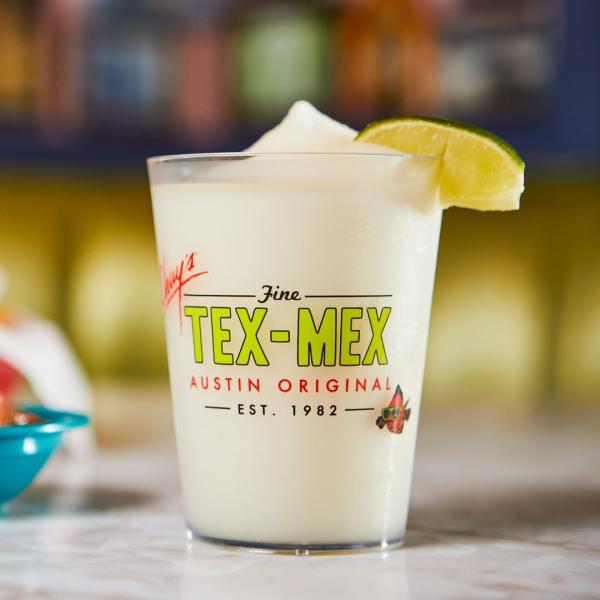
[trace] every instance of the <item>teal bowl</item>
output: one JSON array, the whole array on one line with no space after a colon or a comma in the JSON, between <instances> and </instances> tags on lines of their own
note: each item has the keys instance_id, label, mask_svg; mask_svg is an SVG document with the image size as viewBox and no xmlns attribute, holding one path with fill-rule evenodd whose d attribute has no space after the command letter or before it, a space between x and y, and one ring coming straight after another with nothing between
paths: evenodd
<instances>
[{"instance_id":1,"label":"teal bowl","mask_svg":"<svg viewBox=\"0 0 600 600\"><path fill-rule=\"evenodd\" d=\"M60 412L37 406L29 406L22 409L39 416L44 422L36 424L0 427L0 507L20 494L31 484L56 449L60 448L62 444L62 434L71 429L86 426L89 422L88 417L79 414Z\"/></svg>"}]
</instances>

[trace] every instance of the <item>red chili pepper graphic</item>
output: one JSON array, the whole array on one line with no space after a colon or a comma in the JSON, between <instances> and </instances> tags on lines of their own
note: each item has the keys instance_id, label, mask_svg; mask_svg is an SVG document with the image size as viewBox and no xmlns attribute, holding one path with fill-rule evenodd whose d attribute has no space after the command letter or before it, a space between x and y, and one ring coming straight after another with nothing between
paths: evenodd
<instances>
[{"instance_id":1,"label":"red chili pepper graphic","mask_svg":"<svg viewBox=\"0 0 600 600\"><path fill-rule=\"evenodd\" d=\"M382 430L386 425L388 430L393 433L398 434L402 433L405 422L409 420L411 413L411 408L408 407L408 401L404 402L403 394L399 385L396 386L395 392L388 406L382 409L381 414L376 421L376 425Z\"/></svg>"}]
</instances>

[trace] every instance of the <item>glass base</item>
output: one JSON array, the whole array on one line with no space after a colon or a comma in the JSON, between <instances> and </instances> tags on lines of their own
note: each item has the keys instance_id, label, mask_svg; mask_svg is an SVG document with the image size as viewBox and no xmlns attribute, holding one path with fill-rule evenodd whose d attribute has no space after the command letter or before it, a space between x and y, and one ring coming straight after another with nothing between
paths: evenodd
<instances>
[{"instance_id":1,"label":"glass base","mask_svg":"<svg viewBox=\"0 0 600 600\"><path fill-rule=\"evenodd\" d=\"M239 551L244 551L258 553L294 555L302 556L315 555L385 552L399 548L404 544L404 537L382 542L375 542L332 544L296 544L274 543L252 542L217 538L200 534L187 524L187 535L189 540L197 540Z\"/></svg>"}]
</instances>

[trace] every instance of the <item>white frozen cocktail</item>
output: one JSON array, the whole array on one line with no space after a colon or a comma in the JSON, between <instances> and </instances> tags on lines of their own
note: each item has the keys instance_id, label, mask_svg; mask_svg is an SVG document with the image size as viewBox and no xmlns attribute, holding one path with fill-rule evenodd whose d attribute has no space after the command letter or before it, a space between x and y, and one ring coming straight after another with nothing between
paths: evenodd
<instances>
[{"instance_id":1,"label":"white frozen cocktail","mask_svg":"<svg viewBox=\"0 0 600 600\"><path fill-rule=\"evenodd\" d=\"M437 152L402 154L384 146L358 142L354 131L324 116L306 103L296 103L284 121L245 153L164 157L150 160L152 197L163 290L170 375L185 512L191 534L204 539L246 547L303 552L392 546L404 539L442 207L439 195L445 165ZM365 132L378 143L376 131Z\"/></svg>"}]
</instances>

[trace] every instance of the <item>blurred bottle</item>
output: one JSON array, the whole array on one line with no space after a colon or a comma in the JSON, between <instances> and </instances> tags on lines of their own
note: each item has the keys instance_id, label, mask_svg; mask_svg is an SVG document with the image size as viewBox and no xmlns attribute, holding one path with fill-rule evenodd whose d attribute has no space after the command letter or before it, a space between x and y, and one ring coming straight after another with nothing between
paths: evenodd
<instances>
[{"instance_id":1,"label":"blurred bottle","mask_svg":"<svg viewBox=\"0 0 600 600\"><path fill-rule=\"evenodd\" d=\"M37 30L38 38L37 48L38 56L38 110L42 127L49 134L65 135L80 128L83 120L83 68L82 57L86 18L92 2L85 0L46 0L39 5L38 26Z\"/></svg>"},{"instance_id":2,"label":"blurred bottle","mask_svg":"<svg viewBox=\"0 0 600 600\"><path fill-rule=\"evenodd\" d=\"M443 48L442 91L445 112L457 118L468 120L474 119L507 123L542 118L551 109L563 18L562 3L558 0L510 0L495 2L487 1L475 3L455 2L447 10L443 21L442 44Z\"/></svg>"},{"instance_id":3,"label":"blurred bottle","mask_svg":"<svg viewBox=\"0 0 600 600\"><path fill-rule=\"evenodd\" d=\"M160 132L166 129L172 116L170 102L174 93L176 70L171 57L171 41L177 25L177 13L168 7L135 1L125 2L96 2L87 22L83 59L85 68L84 91L87 124L96 131L110 134Z\"/></svg>"},{"instance_id":4,"label":"blurred bottle","mask_svg":"<svg viewBox=\"0 0 600 600\"><path fill-rule=\"evenodd\" d=\"M12 120L19 120L29 118L33 110L35 90L34 14L35 3L30 0L1 0L0 5L0 115L7 117Z\"/></svg>"},{"instance_id":5,"label":"blurred bottle","mask_svg":"<svg viewBox=\"0 0 600 600\"><path fill-rule=\"evenodd\" d=\"M336 105L342 114L358 117L362 120L375 117L383 113L414 112L427 113L436 111L440 103L439 91L438 42L436 23L428 4L411 0L356 0L343 9L336 24L336 49L335 53L336 71Z\"/></svg>"},{"instance_id":6,"label":"blurred bottle","mask_svg":"<svg viewBox=\"0 0 600 600\"><path fill-rule=\"evenodd\" d=\"M330 94L330 46L327 15L304 4L291 4L268 2L248 2L240 1L234 13L233 19L234 37L234 58L236 103L243 119L251 125L260 125L285 111L296 99L306 99L321 107L327 102Z\"/></svg>"},{"instance_id":7,"label":"blurred bottle","mask_svg":"<svg viewBox=\"0 0 600 600\"><path fill-rule=\"evenodd\" d=\"M178 37L176 43L176 52L178 68L177 75L175 106L177 127L180 135L191 138L210 139L225 135L231 125L232 113L230 84L231 80L231 61L229 40L226 32L214 16L204 15L200 7L191 16L191 25L186 26Z\"/></svg>"}]
</instances>

